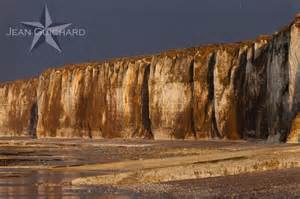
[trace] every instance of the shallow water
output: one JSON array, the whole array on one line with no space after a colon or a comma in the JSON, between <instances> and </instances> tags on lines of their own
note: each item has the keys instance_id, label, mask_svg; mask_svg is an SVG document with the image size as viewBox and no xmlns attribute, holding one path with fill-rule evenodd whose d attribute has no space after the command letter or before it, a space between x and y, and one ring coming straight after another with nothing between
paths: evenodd
<instances>
[{"instance_id":1,"label":"shallow water","mask_svg":"<svg viewBox=\"0 0 300 199\"><path fill-rule=\"evenodd\" d=\"M104 193L106 189L87 187L72 187L70 184L71 179L88 176L105 174L105 172L93 171L74 171L66 170L63 168L79 165L83 165L93 163L99 163L109 161L113 158L119 158L106 155L109 151L114 151L116 147L110 148L99 147L97 141L67 140L45 140L17 139L13 141L6 139L0 141L0 199L16 199L22 198L37 199L62 199L97 198L128 198L117 194L113 196ZM58 171L52 168L60 168Z\"/></svg>"},{"instance_id":2,"label":"shallow water","mask_svg":"<svg viewBox=\"0 0 300 199\"><path fill-rule=\"evenodd\" d=\"M104 193L104 187L102 192L101 187L99 187L96 189L92 187L71 187L68 183L72 178L87 176L95 174L101 174L94 172L85 173L75 172L55 172L48 170L42 170L20 169L0 169L0 199L4 198L15 199L19 198L54 199L70 199L93 198L128 198L124 195L108 195Z\"/></svg>"}]
</instances>

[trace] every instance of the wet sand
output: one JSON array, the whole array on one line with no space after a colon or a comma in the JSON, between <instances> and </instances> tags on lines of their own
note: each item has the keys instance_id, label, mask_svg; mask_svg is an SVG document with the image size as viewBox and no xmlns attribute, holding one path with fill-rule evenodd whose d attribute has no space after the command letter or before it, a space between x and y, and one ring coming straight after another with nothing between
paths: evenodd
<instances>
[{"instance_id":1,"label":"wet sand","mask_svg":"<svg viewBox=\"0 0 300 199\"><path fill-rule=\"evenodd\" d=\"M0 142L0 198L111 198L254 198L258 197L265 198L300 198L300 178L299 157L300 145L279 144L273 145L260 142L191 141L114 140L74 140L46 139L41 140L4 138ZM261 168L255 165L257 169L253 172L246 171L227 176L232 173L223 173L219 177L209 176L203 176L196 172L203 171L213 167L237 164L241 166L248 164L257 161L263 163ZM122 175L130 173L130 178L112 183L104 183L97 178L114 180L114 176ZM142 176L151 176L150 181L145 182L143 178L132 178L131 173ZM279 162L289 160L291 164L282 164L278 170ZM94 183L85 183L87 179L94 179ZM166 171L177 174L171 177ZM78 180L82 183L71 183ZM264 163L269 159L268 165ZM157 178L152 178L154 173Z\"/></svg>"}]
</instances>

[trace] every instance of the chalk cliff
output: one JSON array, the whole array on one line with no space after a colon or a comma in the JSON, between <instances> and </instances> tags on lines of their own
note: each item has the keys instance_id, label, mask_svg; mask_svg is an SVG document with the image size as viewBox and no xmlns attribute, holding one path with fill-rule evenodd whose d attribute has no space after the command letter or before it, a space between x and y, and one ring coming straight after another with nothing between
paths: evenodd
<instances>
[{"instance_id":1,"label":"chalk cliff","mask_svg":"<svg viewBox=\"0 0 300 199\"><path fill-rule=\"evenodd\" d=\"M260 36L255 40L229 44L210 45L180 50L167 51L156 55L131 58L124 58L95 63L90 63L66 66L62 68L54 68L46 71L38 77L33 79L0 84L0 136L62 137L109 138L119 137L124 138L183 139L210 138L237 139L251 138L264 139L271 141L292 141L297 142L299 134L297 129L300 111L300 65L299 61L300 53L300 16L296 18L290 25L270 36Z\"/></svg>"}]
</instances>

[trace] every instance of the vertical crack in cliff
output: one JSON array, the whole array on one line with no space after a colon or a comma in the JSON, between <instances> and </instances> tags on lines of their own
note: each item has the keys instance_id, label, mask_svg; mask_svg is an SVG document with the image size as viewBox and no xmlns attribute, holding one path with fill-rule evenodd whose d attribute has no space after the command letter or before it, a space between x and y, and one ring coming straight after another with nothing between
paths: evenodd
<instances>
[{"instance_id":1,"label":"vertical crack in cliff","mask_svg":"<svg viewBox=\"0 0 300 199\"><path fill-rule=\"evenodd\" d=\"M267 66L269 57L267 53L269 50L269 44L267 47L263 49L260 56L253 61L254 65L257 69L258 66L258 73L260 81L259 82L259 89L260 89L257 101L257 104L254 109L256 111L255 115L257 116L257 120L255 122L255 127L256 137L258 138L267 139L268 135L268 114L266 101L267 95L267 77L268 79Z\"/></svg>"},{"instance_id":2,"label":"vertical crack in cliff","mask_svg":"<svg viewBox=\"0 0 300 199\"><path fill-rule=\"evenodd\" d=\"M195 123L194 112L194 105L195 97L194 93L195 95L194 89L195 91L194 80L194 70L195 64L194 66L195 60L195 58L193 58L193 61L192 59L189 70L190 81L189 79L191 90L191 97L190 108L190 112L191 132L194 137L196 137Z\"/></svg>"},{"instance_id":3,"label":"vertical crack in cliff","mask_svg":"<svg viewBox=\"0 0 300 199\"><path fill-rule=\"evenodd\" d=\"M209 94L208 95L209 104L213 105L212 106L212 122L211 126L210 135L209 137L221 137L221 135L218 130L217 125L217 123L215 113L215 105L214 100L215 92L214 77L214 73L216 62L216 52L213 52L210 58L208 65L208 77L207 77L209 89L208 90Z\"/></svg>"},{"instance_id":4,"label":"vertical crack in cliff","mask_svg":"<svg viewBox=\"0 0 300 199\"><path fill-rule=\"evenodd\" d=\"M147 132L147 134L146 136L153 138L153 134L151 128L151 124L149 106L149 87L150 69L150 64L147 64L147 65L145 68L143 81L142 90L142 115L143 129L144 127Z\"/></svg>"},{"instance_id":5,"label":"vertical crack in cliff","mask_svg":"<svg viewBox=\"0 0 300 199\"><path fill-rule=\"evenodd\" d=\"M37 138L37 134L36 130L37 131L38 115L38 106L36 101L32 106L31 110L30 111L30 119L29 132L31 137L36 138Z\"/></svg>"},{"instance_id":6,"label":"vertical crack in cliff","mask_svg":"<svg viewBox=\"0 0 300 199\"><path fill-rule=\"evenodd\" d=\"M237 99L235 106L236 106L236 115L237 117L236 120L238 120L237 118L241 118L245 118L244 114L244 110L245 108L243 105L245 99L242 97L246 95L245 94L244 86L246 83L246 71L248 59L247 61L247 55L248 51L246 50L241 52L239 60L239 67L237 67L233 81L235 99ZM240 138L242 138L246 136L244 134L247 130L243 128L248 125L246 124L247 120L243 120L237 123L237 132L236 132ZM251 46L250 49L254 52L253 46ZM255 127L255 124L251 126Z\"/></svg>"}]
</instances>

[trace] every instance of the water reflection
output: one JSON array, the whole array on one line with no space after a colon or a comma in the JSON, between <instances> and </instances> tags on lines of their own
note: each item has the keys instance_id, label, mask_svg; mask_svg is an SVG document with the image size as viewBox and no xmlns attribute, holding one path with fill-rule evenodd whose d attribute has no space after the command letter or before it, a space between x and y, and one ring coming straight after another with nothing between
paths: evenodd
<instances>
[{"instance_id":1,"label":"water reflection","mask_svg":"<svg viewBox=\"0 0 300 199\"><path fill-rule=\"evenodd\" d=\"M71 199L94 198L100 199L115 198L130 198L126 196L116 195L111 196L109 195L104 195L104 192L102 192L100 186L96 189L87 187L83 188L79 188L71 187L68 183L72 178L85 176L93 174L91 173L57 172L53 172L45 170L39 171L19 169L0 169L0 198L11 199L27 198L34 199L34 198L41 199Z\"/></svg>"}]
</instances>

